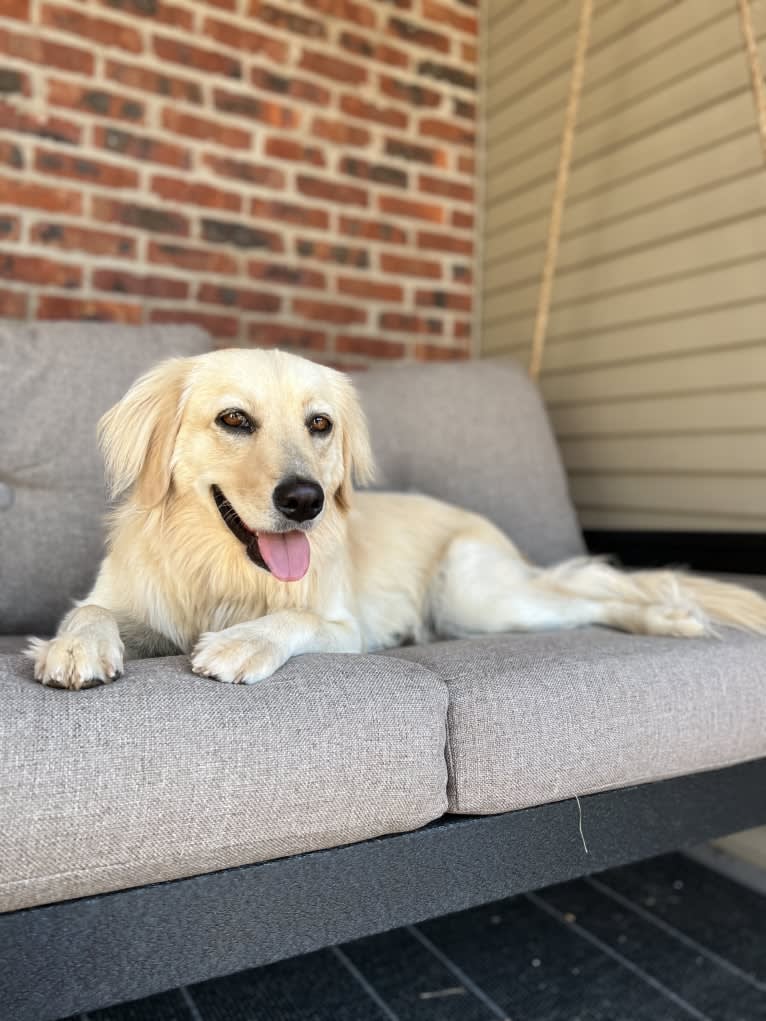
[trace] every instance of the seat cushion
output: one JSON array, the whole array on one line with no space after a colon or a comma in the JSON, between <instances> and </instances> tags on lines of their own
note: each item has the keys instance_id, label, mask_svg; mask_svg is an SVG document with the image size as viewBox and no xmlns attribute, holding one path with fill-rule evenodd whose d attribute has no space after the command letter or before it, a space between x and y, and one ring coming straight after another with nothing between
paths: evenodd
<instances>
[{"instance_id":1,"label":"seat cushion","mask_svg":"<svg viewBox=\"0 0 766 1021\"><path fill-rule=\"evenodd\" d=\"M499 636L396 650L396 654L427 667L447 682L450 700L448 724L449 803L452 812L489 814L522 808L604 790L716 768L766 755L766 638L725 631L721 639L688 640L630 635L593 627L585 630Z\"/></svg>"},{"instance_id":2,"label":"seat cushion","mask_svg":"<svg viewBox=\"0 0 766 1021\"><path fill-rule=\"evenodd\" d=\"M453 364L409 365L371 370L354 376L368 418L378 467L376 488L422 492L483 514L500 526L530 559L543 565L583 553L583 544L558 451L539 392L518 363L509 359L491 359Z\"/></svg>"},{"instance_id":3,"label":"seat cushion","mask_svg":"<svg viewBox=\"0 0 766 1021\"><path fill-rule=\"evenodd\" d=\"M73 599L87 595L103 553L103 517L106 508L102 464L96 443L96 424L101 415L123 395L134 379L164 357L202 353L212 345L206 333L194 327L154 327L136 328L100 323L4 323L0 324L0 560L0 631L50 633Z\"/></svg>"},{"instance_id":4,"label":"seat cushion","mask_svg":"<svg viewBox=\"0 0 766 1021\"><path fill-rule=\"evenodd\" d=\"M441 815L446 809L445 723L446 687L419 665L382 656L318 655L295 658L273 679L254 686L224 685L193 676L184 657L131 661L124 679L109 686L76 693L41 687L31 679L31 665L19 656L0 656L0 912L207 872L414 829Z\"/></svg>"}]
</instances>

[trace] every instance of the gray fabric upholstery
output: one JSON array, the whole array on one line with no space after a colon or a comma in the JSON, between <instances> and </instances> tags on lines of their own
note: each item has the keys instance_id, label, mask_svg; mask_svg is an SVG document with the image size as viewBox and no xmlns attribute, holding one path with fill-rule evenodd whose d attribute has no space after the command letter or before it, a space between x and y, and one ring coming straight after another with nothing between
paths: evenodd
<instances>
[{"instance_id":1,"label":"gray fabric upholstery","mask_svg":"<svg viewBox=\"0 0 766 1021\"><path fill-rule=\"evenodd\" d=\"M539 564L549 564L583 552L582 540L559 455L540 395L519 364L506 358L454 364L410 365L373 370L353 376L368 416L378 467L377 488L420 491L486 515L503 529L527 556Z\"/></svg>"},{"instance_id":2,"label":"gray fabric upholstery","mask_svg":"<svg viewBox=\"0 0 766 1021\"><path fill-rule=\"evenodd\" d=\"M182 877L413 829L441 815L446 809L445 721L447 688L420 666L379 656L304 656L291 661L275 679L253 686L226 685L194 677L184 657L130 662L125 679L108 687L76 693L44 688L31 680L31 664L19 657L0 655L0 911Z\"/></svg>"},{"instance_id":3,"label":"gray fabric upholstery","mask_svg":"<svg viewBox=\"0 0 766 1021\"><path fill-rule=\"evenodd\" d=\"M147 327L139 329L100 323L51 323L24 324L0 322L0 594L0 633L51 631L74 598L87 594L103 552L102 520L105 508L102 463L96 444L95 428L100 415L121 397L136 377L166 356L200 354L211 346L206 333L194 327Z\"/></svg>"},{"instance_id":4,"label":"gray fabric upholstery","mask_svg":"<svg viewBox=\"0 0 766 1021\"><path fill-rule=\"evenodd\" d=\"M394 655L424 665L448 683L450 705L448 722L449 810L465 814L502 812L609 789L716 768L766 755L766 638L725 631L722 639L687 640L629 635L593 627L585 630L502 636L399 649Z\"/></svg>"}]
</instances>

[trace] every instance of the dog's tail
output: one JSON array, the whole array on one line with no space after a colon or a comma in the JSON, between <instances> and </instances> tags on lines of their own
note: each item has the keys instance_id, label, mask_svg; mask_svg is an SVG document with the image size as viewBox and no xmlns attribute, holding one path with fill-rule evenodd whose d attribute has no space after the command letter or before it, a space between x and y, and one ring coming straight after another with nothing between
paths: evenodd
<instances>
[{"instance_id":1,"label":"dog's tail","mask_svg":"<svg viewBox=\"0 0 766 1021\"><path fill-rule=\"evenodd\" d=\"M647 605L655 605L686 610L692 613L708 633L714 632L716 624L766 635L766 598L747 587L691 574L680 570L656 570L622 571L600 558L578 558L544 571L546 581L572 594L593 599L612 599Z\"/></svg>"}]
</instances>

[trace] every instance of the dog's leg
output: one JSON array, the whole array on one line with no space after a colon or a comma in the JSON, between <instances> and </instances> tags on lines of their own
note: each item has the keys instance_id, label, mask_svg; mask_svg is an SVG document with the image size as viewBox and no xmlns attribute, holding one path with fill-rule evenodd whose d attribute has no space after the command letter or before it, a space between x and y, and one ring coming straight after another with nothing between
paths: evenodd
<instances>
[{"instance_id":1,"label":"dog's leg","mask_svg":"<svg viewBox=\"0 0 766 1021\"><path fill-rule=\"evenodd\" d=\"M122 674L124 649L115 617L111 612L97 605L88 604L77 607L65 616L55 637L49 640L31 639L25 654L34 662L34 677L44 685L75 690L110 682Z\"/></svg>"},{"instance_id":2,"label":"dog's leg","mask_svg":"<svg viewBox=\"0 0 766 1021\"><path fill-rule=\"evenodd\" d=\"M549 569L535 568L525 563L511 544L504 545L471 535L455 538L449 546L431 585L431 610L437 634L454 637L511 631L529 631L572 628L592 624L601 624L633 633L695 637L710 630L705 615L696 603L677 592L649 592L631 575L598 561L580 560Z\"/></svg>"},{"instance_id":3,"label":"dog's leg","mask_svg":"<svg viewBox=\"0 0 766 1021\"><path fill-rule=\"evenodd\" d=\"M216 632L209 632L200 636L191 658L193 672L224 682L252 684L267 678L293 656L314 652L360 652L362 648L360 629L353 617L343 616L336 620L327 620L312 612L300 610L284 610Z\"/></svg>"}]
</instances>

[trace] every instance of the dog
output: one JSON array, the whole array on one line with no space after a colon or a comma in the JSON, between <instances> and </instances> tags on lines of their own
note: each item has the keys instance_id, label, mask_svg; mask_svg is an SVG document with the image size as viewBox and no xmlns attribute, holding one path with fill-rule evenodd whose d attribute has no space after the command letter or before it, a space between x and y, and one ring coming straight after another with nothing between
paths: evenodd
<instances>
[{"instance_id":1,"label":"dog","mask_svg":"<svg viewBox=\"0 0 766 1021\"><path fill-rule=\"evenodd\" d=\"M350 379L338 371L281 351L231 349L162 362L139 380L99 422L99 436L114 509L109 518L107 551L91 593L66 615L52 640L32 639L27 652L40 683L66 689L83 689L119 678L125 658L186 653L194 673L224 682L252 684L270 677L291 657L306 653L359 653L443 638L600 625L640 634L694 637L711 634L718 623L766 633L766 600L745 588L670 571L624 572L599 559L579 558L548 569L529 564L507 536L482 516L422 495L354 491L372 480L373 460L366 422Z\"/></svg>"}]
</instances>

